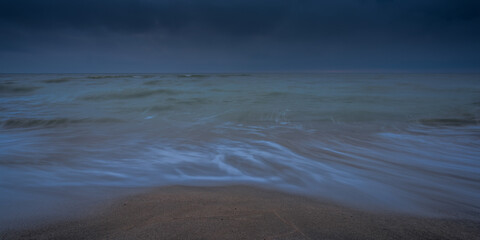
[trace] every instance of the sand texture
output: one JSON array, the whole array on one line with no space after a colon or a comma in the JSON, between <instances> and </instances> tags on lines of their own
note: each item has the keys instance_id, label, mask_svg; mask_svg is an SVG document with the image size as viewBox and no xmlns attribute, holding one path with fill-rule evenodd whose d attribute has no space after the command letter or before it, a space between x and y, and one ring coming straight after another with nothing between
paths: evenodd
<instances>
[{"instance_id":1,"label":"sand texture","mask_svg":"<svg viewBox=\"0 0 480 240\"><path fill-rule=\"evenodd\" d=\"M94 216L76 220L64 221L30 229L6 231L0 234L1 239L480 239L480 222L470 220L428 218L398 215L390 213L374 213L351 209L312 199L257 188L240 186L228 187L184 187L176 186L156 189L147 193L124 198L97 212Z\"/></svg>"}]
</instances>

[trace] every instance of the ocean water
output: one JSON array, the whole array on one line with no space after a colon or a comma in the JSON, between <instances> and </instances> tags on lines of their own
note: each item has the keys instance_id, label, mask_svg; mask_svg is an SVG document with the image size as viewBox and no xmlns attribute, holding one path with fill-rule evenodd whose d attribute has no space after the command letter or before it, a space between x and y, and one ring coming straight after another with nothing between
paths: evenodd
<instances>
[{"instance_id":1,"label":"ocean water","mask_svg":"<svg viewBox=\"0 0 480 240\"><path fill-rule=\"evenodd\" d=\"M312 196L366 209L380 209L416 215L478 217L480 212L480 75L470 74L171 74L66 74L62 75L46 74L29 75L3 74L0 79L0 208L4 222L27 218L35 211L40 215L53 206L79 197L92 198L99 197L90 189L127 188L175 185L210 186L232 184L247 184Z\"/></svg>"}]
</instances>

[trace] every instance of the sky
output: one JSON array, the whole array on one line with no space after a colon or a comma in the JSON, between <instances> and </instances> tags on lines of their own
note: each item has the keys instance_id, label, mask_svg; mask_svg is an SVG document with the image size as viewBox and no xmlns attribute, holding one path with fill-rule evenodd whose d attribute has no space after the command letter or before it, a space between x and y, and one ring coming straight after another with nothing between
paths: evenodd
<instances>
[{"instance_id":1,"label":"sky","mask_svg":"<svg viewBox=\"0 0 480 240\"><path fill-rule=\"evenodd\" d=\"M121 0L0 0L0 73L89 73L154 72L158 73L191 72L480 72L480 0L342 0L329 1L311 0Z\"/></svg>"}]
</instances>

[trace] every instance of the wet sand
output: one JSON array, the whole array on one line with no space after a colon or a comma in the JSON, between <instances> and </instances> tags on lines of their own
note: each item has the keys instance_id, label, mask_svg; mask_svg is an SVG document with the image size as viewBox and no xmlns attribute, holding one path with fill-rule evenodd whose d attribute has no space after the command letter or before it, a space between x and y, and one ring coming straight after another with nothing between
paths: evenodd
<instances>
[{"instance_id":1,"label":"wet sand","mask_svg":"<svg viewBox=\"0 0 480 240\"><path fill-rule=\"evenodd\" d=\"M129 197L107 204L93 214L78 220L68 220L29 229L4 231L0 235L0 239L480 239L480 221L470 220L430 218L403 215L391 213L376 213L352 209L321 201L299 196L276 192L259 188L240 186L216 187L191 187L175 186L155 189L142 194Z\"/></svg>"}]
</instances>

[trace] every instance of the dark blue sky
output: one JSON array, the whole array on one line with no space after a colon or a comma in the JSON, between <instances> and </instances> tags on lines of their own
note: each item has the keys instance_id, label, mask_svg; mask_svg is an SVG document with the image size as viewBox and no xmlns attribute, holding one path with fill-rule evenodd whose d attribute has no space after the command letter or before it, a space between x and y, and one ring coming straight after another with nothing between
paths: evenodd
<instances>
[{"instance_id":1,"label":"dark blue sky","mask_svg":"<svg viewBox=\"0 0 480 240\"><path fill-rule=\"evenodd\" d=\"M95 0L70 1L62 0L0 0L0 72L245 72L298 71L403 72L480 72L480 1L460 0L338 0L334 1L290 0L175 0Z\"/></svg>"}]
</instances>

